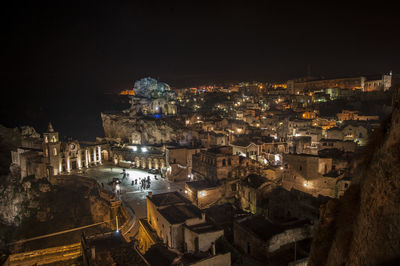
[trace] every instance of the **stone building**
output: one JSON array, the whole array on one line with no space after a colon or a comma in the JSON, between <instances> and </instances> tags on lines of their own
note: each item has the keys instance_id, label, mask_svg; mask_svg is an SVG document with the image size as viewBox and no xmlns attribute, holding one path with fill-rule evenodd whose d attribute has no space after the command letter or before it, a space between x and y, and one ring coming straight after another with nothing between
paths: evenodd
<instances>
[{"instance_id":1,"label":"stone building","mask_svg":"<svg viewBox=\"0 0 400 266\"><path fill-rule=\"evenodd\" d=\"M259 145L249 140L241 138L238 138L237 140L232 143L231 142L232 150L233 154L241 156L248 157L254 160L257 160L257 157L261 155L262 149L262 145Z\"/></svg>"},{"instance_id":2,"label":"stone building","mask_svg":"<svg viewBox=\"0 0 400 266\"><path fill-rule=\"evenodd\" d=\"M266 206L262 206L265 192L271 189L274 185L270 180L258 175L252 174L241 180L238 184L238 192L237 196L240 203L240 207L245 211L249 212L253 214L260 214L264 212L263 210Z\"/></svg>"},{"instance_id":3,"label":"stone building","mask_svg":"<svg viewBox=\"0 0 400 266\"><path fill-rule=\"evenodd\" d=\"M22 178L29 175L34 175L38 178L47 177L68 173L74 170L78 170L102 163L104 157L108 158L108 153L106 145L102 145L97 143L80 143L77 141L72 141L64 142L60 141L58 132L55 131L50 123L46 132L43 133L42 145L41 149L35 148L20 147L16 151L12 151L12 162L21 168L21 176ZM26 141L21 143L26 143Z\"/></svg>"},{"instance_id":4,"label":"stone building","mask_svg":"<svg viewBox=\"0 0 400 266\"><path fill-rule=\"evenodd\" d=\"M379 120L379 116L377 115L365 115L359 114L359 112L358 111L342 110L342 112L337 114L338 119L339 121L354 120L368 121L369 120Z\"/></svg>"},{"instance_id":5,"label":"stone building","mask_svg":"<svg viewBox=\"0 0 400 266\"><path fill-rule=\"evenodd\" d=\"M192 171L192 156L197 153L200 152L200 148L184 147L166 147L166 158L167 166L170 170L167 174L168 179L172 181L191 181L193 176Z\"/></svg>"},{"instance_id":6,"label":"stone building","mask_svg":"<svg viewBox=\"0 0 400 266\"><path fill-rule=\"evenodd\" d=\"M312 238L313 230L313 226L309 224L307 220L297 220L289 222L277 224L270 221L261 216L252 216L234 221L234 244L244 253L254 258L267 264L273 260L274 255L294 245L294 241L300 246L302 246L302 241L308 240ZM297 259L299 259L306 254L297 253ZM293 256L291 257L287 263L292 261Z\"/></svg>"},{"instance_id":7,"label":"stone building","mask_svg":"<svg viewBox=\"0 0 400 266\"><path fill-rule=\"evenodd\" d=\"M205 252L211 249L213 244L219 238L223 235L223 230L207 222L205 217L205 213L193 205L184 197L177 192L171 192L153 195L150 191L146 199L147 209L147 219L140 220L140 228L138 237L139 241L139 249L144 254L151 246L160 241L166 245L166 247L184 252Z\"/></svg>"},{"instance_id":8,"label":"stone building","mask_svg":"<svg viewBox=\"0 0 400 266\"><path fill-rule=\"evenodd\" d=\"M321 139L318 145L318 150L329 149L337 149L341 151L350 152L355 152L357 148L357 144L353 141L348 140L344 141L345 140L327 139Z\"/></svg>"},{"instance_id":9,"label":"stone building","mask_svg":"<svg viewBox=\"0 0 400 266\"><path fill-rule=\"evenodd\" d=\"M177 115L176 98L176 93L170 89L169 85L165 83L159 81L149 77L136 81L133 89L134 91L134 96L130 96L131 98L131 106L129 110L127 110L131 116L140 115Z\"/></svg>"},{"instance_id":10,"label":"stone building","mask_svg":"<svg viewBox=\"0 0 400 266\"><path fill-rule=\"evenodd\" d=\"M285 189L280 186L275 186L270 190L266 191L263 196L263 215L273 221L279 222L294 218L302 220L303 219L309 220L313 223L318 223L320 215L320 206L328 201L332 198L319 195L316 197L308 193L294 189L288 190Z\"/></svg>"},{"instance_id":11,"label":"stone building","mask_svg":"<svg viewBox=\"0 0 400 266\"><path fill-rule=\"evenodd\" d=\"M239 165L239 155L232 155L232 147L228 146L218 147L209 149L205 151L203 150L198 153L193 155L192 161L193 167L192 172L195 179L206 179L212 182L216 182L222 180L228 179L232 179L233 177L232 173L234 168Z\"/></svg>"},{"instance_id":12,"label":"stone building","mask_svg":"<svg viewBox=\"0 0 400 266\"><path fill-rule=\"evenodd\" d=\"M167 165L165 159L165 152L163 146L149 145L138 145L131 144L123 146L116 146L112 148L113 159L113 163L122 167L132 167L142 169L157 169L163 171L163 173L167 173Z\"/></svg>"},{"instance_id":13,"label":"stone building","mask_svg":"<svg viewBox=\"0 0 400 266\"><path fill-rule=\"evenodd\" d=\"M310 90L318 90L322 89L335 88L353 90L361 90L365 92L372 91L387 91L392 85L392 74L385 74L380 76L369 76L347 77L343 77L331 79L314 79L302 80L294 81L296 80L291 80L287 82L287 88L294 94L301 91Z\"/></svg>"},{"instance_id":14,"label":"stone building","mask_svg":"<svg viewBox=\"0 0 400 266\"><path fill-rule=\"evenodd\" d=\"M211 182L206 179L202 179L204 180L199 180L190 182L186 182L185 187L185 191L189 200L197 207L203 209L218 204L222 204L228 202L233 202L235 197L237 193L237 185L240 179L225 180L221 182L217 183Z\"/></svg>"},{"instance_id":15,"label":"stone building","mask_svg":"<svg viewBox=\"0 0 400 266\"><path fill-rule=\"evenodd\" d=\"M373 124L366 123L365 121L347 121L340 127L335 127L327 130L325 137L327 139L348 140L358 143L358 145L363 146L367 144L368 135L376 126Z\"/></svg>"},{"instance_id":16,"label":"stone building","mask_svg":"<svg viewBox=\"0 0 400 266\"><path fill-rule=\"evenodd\" d=\"M287 170L284 172L282 180L282 187L290 191L293 188L310 194L316 197L319 195L327 196L332 198L337 197L337 184L339 179L343 178L345 168L347 164L345 161L335 160L331 157L322 157L317 155L301 154L286 154L284 160Z\"/></svg>"}]
</instances>

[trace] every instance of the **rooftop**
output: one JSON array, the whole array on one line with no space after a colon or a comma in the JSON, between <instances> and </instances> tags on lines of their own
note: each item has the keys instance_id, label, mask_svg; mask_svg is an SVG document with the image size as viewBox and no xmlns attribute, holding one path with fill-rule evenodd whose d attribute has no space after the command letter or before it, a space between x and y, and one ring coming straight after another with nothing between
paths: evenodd
<instances>
[{"instance_id":1,"label":"rooftop","mask_svg":"<svg viewBox=\"0 0 400 266\"><path fill-rule=\"evenodd\" d=\"M267 179L255 174L252 174L248 176L246 177L248 178L244 179L243 183L251 187L256 189L258 188L265 183L269 181Z\"/></svg>"},{"instance_id":2,"label":"rooftop","mask_svg":"<svg viewBox=\"0 0 400 266\"><path fill-rule=\"evenodd\" d=\"M133 247L133 246L125 242L121 234L117 233L113 233L112 235L99 236L91 239L86 239L88 249L89 248L94 247L96 256L95 257L95 265L147 265L147 264Z\"/></svg>"},{"instance_id":3,"label":"rooftop","mask_svg":"<svg viewBox=\"0 0 400 266\"><path fill-rule=\"evenodd\" d=\"M203 223L191 226L187 226L188 229L199 234L211 232L214 232L223 230L223 229L218 227L215 225L211 223L205 222L207 223Z\"/></svg>"},{"instance_id":4,"label":"rooftop","mask_svg":"<svg viewBox=\"0 0 400 266\"><path fill-rule=\"evenodd\" d=\"M159 194L155 194L150 197L151 196L146 197L148 198L158 207L171 205L176 204L190 204L190 201L176 191L172 192L168 192Z\"/></svg>"},{"instance_id":5,"label":"rooftop","mask_svg":"<svg viewBox=\"0 0 400 266\"><path fill-rule=\"evenodd\" d=\"M190 204L188 205L172 205L165 208L159 210L159 211L164 218L171 224L177 224L184 223L186 220L196 218L202 219L202 211L195 206Z\"/></svg>"},{"instance_id":6,"label":"rooftop","mask_svg":"<svg viewBox=\"0 0 400 266\"><path fill-rule=\"evenodd\" d=\"M238 221L238 223L243 227L265 241L267 241L275 235L279 234L283 232L288 229L304 226L305 224L309 224L307 220L299 220L293 221L289 223L283 224L275 224L260 215L252 216Z\"/></svg>"},{"instance_id":7,"label":"rooftop","mask_svg":"<svg viewBox=\"0 0 400 266\"><path fill-rule=\"evenodd\" d=\"M214 188L218 186L214 184L213 184L206 180L197 180L199 181L186 182L187 185L191 188L197 190L201 190L210 188Z\"/></svg>"}]
</instances>

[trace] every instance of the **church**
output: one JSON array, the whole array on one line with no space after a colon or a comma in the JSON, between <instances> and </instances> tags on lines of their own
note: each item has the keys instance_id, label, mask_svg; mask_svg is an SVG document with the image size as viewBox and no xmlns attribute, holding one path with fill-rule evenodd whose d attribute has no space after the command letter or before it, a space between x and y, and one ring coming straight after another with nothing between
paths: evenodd
<instances>
[{"instance_id":1,"label":"church","mask_svg":"<svg viewBox=\"0 0 400 266\"><path fill-rule=\"evenodd\" d=\"M21 145L17 150L11 152L13 165L19 166L21 174L21 178L28 176L33 175L37 178L49 178L56 175L68 174L75 170L81 170L95 165L102 164L103 158L108 160L109 156L109 152L105 148L102 152L102 145L97 143L72 141L62 142L59 138L59 133L54 130L52 124L49 123L47 131L43 133L43 138L22 138Z\"/></svg>"}]
</instances>

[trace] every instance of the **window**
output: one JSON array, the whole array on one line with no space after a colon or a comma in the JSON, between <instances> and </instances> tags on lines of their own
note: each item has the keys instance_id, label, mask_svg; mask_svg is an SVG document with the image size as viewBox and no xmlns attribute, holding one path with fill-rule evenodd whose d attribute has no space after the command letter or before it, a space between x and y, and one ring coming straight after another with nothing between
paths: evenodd
<instances>
[{"instance_id":1,"label":"window","mask_svg":"<svg viewBox=\"0 0 400 266\"><path fill-rule=\"evenodd\" d=\"M348 183L345 183L344 186L346 190L348 187Z\"/></svg>"},{"instance_id":2,"label":"window","mask_svg":"<svg viewBox=\"0 0 400 266\"><path fill-rule=\"evenodd\" d=\"M54 146L53 151L53 155L56 156L57 156L57 150Z\"/></svg>"},{"instance_id":3,"label":"window","mask_svg":"<svg viewBox=\"0 0 400 266\"><path fill-rule=\"evenodd\" d=\"M302 166L299 166L299 170L302 171Z\"/></svg>"},{"instance_id":4,"label":"window","mask_svg":"<svg viewBox=\"0 0 400 266\"><path fill-rule=\"evenodd\" d=\"M228 165L231 165L231 159L229 157L228 161Z\"/></svg>"},{"instance_id":5,"label":"window","mask_svg":"<svg viewBox=\"0 0 400 266\"><path fill-rule=\"evenodd\" d=\"M222 166L226 166L226 160L224 158L222 161Z\"/></svg>"}]
</instances>

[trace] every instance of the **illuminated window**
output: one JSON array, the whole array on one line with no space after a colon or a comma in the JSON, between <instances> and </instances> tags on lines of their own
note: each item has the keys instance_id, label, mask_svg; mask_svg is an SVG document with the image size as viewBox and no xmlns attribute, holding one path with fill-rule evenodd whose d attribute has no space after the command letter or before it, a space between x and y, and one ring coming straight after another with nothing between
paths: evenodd
<instances>
[{"instance_id":1,"label":"illuminated window","mask_svg":"<svg viewBox=\"0 0 400 266\"><path fill-rule=\"evenodd\" d=\"M53 151L53 155L56 156L57 156L57 150L54 146Z\"/></svg>"}]
</instances>

